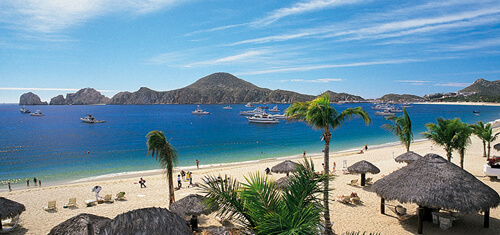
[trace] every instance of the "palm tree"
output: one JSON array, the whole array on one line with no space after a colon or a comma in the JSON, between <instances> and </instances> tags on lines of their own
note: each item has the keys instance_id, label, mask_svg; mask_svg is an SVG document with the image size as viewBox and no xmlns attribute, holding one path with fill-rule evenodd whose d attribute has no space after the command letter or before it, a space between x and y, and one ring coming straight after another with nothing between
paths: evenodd
<instances>
[{"instance_id":1,"label":"palm tree","mask_svg":"<svg viewBox=\"0 0 500 235\"><path fill-rule=\"evenodd\" d=\"M204 183L201 186L203 193L207 193L204 201L209 208L216 208L218 216L229 219L241 225L251 233L256 234L319 234L321 226L321 216L322 208L320 196L322 191L321 183L328 175L318 175L314 173L314 168L313 164L305 159L304 163L300 164L297 169L289 179L289 183L287 187L280 192L274 182L263 176L258 173L245 177L246 183L239 183L231 177L227 180L219 180L214 176L207 176L203 179Z\"/></svg>"},{"instance_id":2,"label":"palm tree","mask_svg":"<svg viewBox=\"0 0 500 235\"><path fill-rule=\"evenodd\" d=\"M466 149L471 142L470 137L473 131L471 127L467 124L463 122L459 122L457 126L457 133L453 141L454 143L454 148L459 152L460 160L460 166L463 170L463 168L465 153Z\"/></svg>"},{"instance_id":3,"label":"palm tree","mask_svg":"<svg viewBox=\"0 0 500 235\"><path fill-rule=\"evenodd\" d=\"M173 164L176 164L178 159L178 154L171 144L167 142L165 135L162 131L151 131L145 136L148 138L147 143L148 151L147 156L151 153L151 157L155 158L159 162L160 166L164 169L167 176L168 183L169 187L169 205L175 201L174 193L173 176Z\"/></svg>"},{"instance_id":4,"label":"palm tree","mask_svg":"<svg viewBox=\"0 0 500 235\"><path fill-rule=\"evenodd\" d=\"M313 128L320 129L324 132L322 135L325 142L324 155L324 172L327 176L329 173L329 148L331 137L331 129L334 130L344 124L346 120L352 117L357 116L361 117L364 121L367 124L371 123L371 119L365 110L360 107L346 109L339 114L336 109L330 106L330 97L328 93L326 93L309 102L300 102L292 104L286 111L286 116L293 120L305 121L307 123L313 126ZM328 187L329 187L328 179L326 176L324 184L324 206L325 234L333 234L332 225L330 219L328 195L329 191Z\"/></svg>"},{"instance_id":5,"label":"palm tree","mask_svg":"<svg viewBox=\"0 0 500 235\"><path fill-rule=\"evenodd\" d=\"M446 152L448 161L451 161L452 156L452 152L454 148L454 140L460 126L460 119L456 118L457 119L448 119L436 118L437 124L432 123L428 123L425 125L429 130L426 132L422 133L426 138L432 140L436 144L444 147L444 149Z\"/></svg>"},{"instance_id":6,"label":"palm tree","mask_svg":"<svg viewBox=\"0 0 500 235\"><path fill-rule=\"evenodd\" d=\"M409 116L405 108L403 106L403 109L404 115L400 117L395 116L391 116L387 118L389 120L393 122L393 124L385 124L381 126L388 130L395 133L398 137L402 144L404 144L407 152L409 152L411 143L413 140L413 136L410 117Z\"/></svg>"},{"instance_id":7,"label":"palm tree","mask_svg":"<svg viewBox=\"0 0 500 235\"><path fill-rule=\"evenodd\" d=\"M484 124L483 122L479 121L477 123L470 126L473 128L473 133L481 139L483 143L483 157L487 157L489 159L490 155L491 143L492 142L496 140L500 133L493 134L493 129L491 125L491 123ZM486 147L486 143L488 144ZM488 151L485 150L488 149Z\"/></svg>"}]
</instances>

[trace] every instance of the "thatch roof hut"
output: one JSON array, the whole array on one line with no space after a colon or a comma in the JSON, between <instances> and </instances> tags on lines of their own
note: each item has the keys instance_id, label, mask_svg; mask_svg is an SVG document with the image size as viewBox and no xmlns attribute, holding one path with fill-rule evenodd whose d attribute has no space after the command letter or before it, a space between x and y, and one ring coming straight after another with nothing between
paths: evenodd
<instances>
[{"instance_id":1,"label":"thatch roof hut","mask_svg":"<svg viewBox=\"0 0 500 235\"><path fill-rule=\"evenodd\" d=\"M82 213L75 216L63 222L56 226L51 229L48 235L64 235L66 234L79 235L98 234L99 230L106 222L111 221L111 219L106 217L99 216L91 214ZM90 227L91 231L88 231Z\"/></svg>"},{"instance_id":2,"label":"thatch roof hut","mask_svg":"<svg viewBox=\"0 0 500 235\"><path fill-rule=\"evenodd\" d=\"M277 188L282 190L283 189L284 189L289 186L290 181L290 177L286 176L287 177L283 177L275 181L275 184Z\"/></svg>"},{"instance_id":3,"label":"thatch roof hut","mask_svg":"<svg viewBox=\"0 0 500 235\"><path fill-rule=\"evenodd\" d=\"M25 211L25 207L24 205L6 198L2 197L0 197L0 220L4 220L9 218L13 218ZM1 225L0 223L0 227L1 229Z\"/></svg>"},{"instance_id":4,"label":"thatch roof hut","mask_svg":"<svg viewBox=\"0 0 500 235\"><path fill-rule=\"evenodd\" d=\"M288 176L290 172L293 172L297 170L298 163L293 162L289 160L286 160L276 165L271 168L271 172L276 173L286 173L287 175Z\"/></svg>"},{"instance_id":5,"label":"thatch roof hut","mask_svg":"<svg viewBox=\"0 0 500 235\"><path fill-rule=\"evenodd\" d=\"M489 212L490 208L497 207L500 202L500 197L498 193L471 174L436 154L428 154L420 159L406 166L375 182L372 187L375 191L382 199L382 204L386 200L396 200L402 203L416 203L419 207L419 233L421 233L421 221L423 218L423 208L439 208L459 211L465 213L470 213L485 212L485 227L489 227ZM384 212L383 205L381 205L382 213Z\"/></svg>"},{"instance_id":6,"label":"thatch roof hut","mask_svg":"<svg viewBox=\"0 0 500 235\"><path fill-rule=\"evenodd\" d=\"M352 165L347 168L350 173L361 174L361 186L365 186L365 174L367 173L376 174L380 173L380 169L376 167L376 166L369 162L364 160L362 160Z\"/></svg>"},{"instance_id":7,"label":"thatch roof hut","mask_svg":"<svg viewBox=\"0 0 500 235\"><path fill-rule=\"evenodd\" d=\"M409 164L421 158L422 158L422 156L412 151L409 151L402 154L395 158L395 161L399 163L405 162L405 163Z\"/></svg>"},{"instance_id":8,"label":"thatch roof hut","mask_svg":"<svg viewBox=\"0 0 500 235\"><path fill-rule=\"evenodd\" d=\"M100 230L99 234L105 235L118 234L159 234L180 235L191 234L189 227L184 219L164 208L158 208L153 207L149 208L138 209L117 215L114 219L106 223Z\"/></svg>"},{"instance_id":9,"label":"thatch roof hut","mask_svg":"<svg viewBox=\"0 0 500 235\"><path fill-rule=\"evenodd\" d=\"M500 143L496 144L493 146L495 150L496 149L498 151L500 151Z\"/></svg>"},{"instance_id":10,"label":"thatch roof hut","mask_svg":"<svg viewBox=\"0 0 500 235\"><path fill-rule=\"evenodd\" d=\"M178 215L183 218L194 215L198 216L202 214L208 215L214 211L214 209L212 209L207 206L203 203L203 196L196 194L191 194L171 204L169 208L170 211Z\"/></svg>"}]
</instances>

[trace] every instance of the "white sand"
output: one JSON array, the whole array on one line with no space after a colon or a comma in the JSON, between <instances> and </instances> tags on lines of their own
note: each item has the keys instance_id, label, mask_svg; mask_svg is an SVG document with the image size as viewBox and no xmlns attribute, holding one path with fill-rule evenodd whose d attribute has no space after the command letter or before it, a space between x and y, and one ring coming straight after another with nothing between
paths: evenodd
<instances>
[{"instance_id":1,"label":"white sand","mask_svg":"<svg viewBox=\"0 0 500 235\"><path fill-rule=\"evenodd\" d=\"M136 183L140 176L128 176L107 180L48 187L24 189L16 189L12 192L2 192L0 195L26 205L26 211L22 213L22 230L17 230L27 234L47 234L51 228L73 216L82 213L89 213L112 218L121 213L135 209L154 206L159 207L168 207L168 189L165 178L160 174L145 176L147 188L141 188ZM380 214L380 198L368 187L355 187L345 184L351 179L360 179L360 175L341 175L343 159L350 165L361 160L366 160L371 162L381 169L381 174L366 176L372 177L376 180L405 165L397 163L393 160L393 156L398 156L406 151L402 145L379 148L369 148L365 154L358 154L351 152L336 154L331 154L331 164L336 163L338 176L331 182L331 200L330 207L334 230L339 234L348 231L358 231L379 232L383 234L417 234L417 222L415 217L401 223L388 209L385 216ZM483 228L483 218L482 214L463 215L453 222L453 227L447 230L441 230L438 225L428 222L424 222L424 234L500 234L500 208L491 209L490 229ZM241 181L247 173L259 171L263 173L266 167L271 167L283 160L269 160L252 163L194 170L194 182L201 182L202 175L211 174L227 174ZM465 161L465 169L475 175L483 182L499 192L500 188L500 181L483 178L482 169L485 160L482 156L482 144L477 138L473 137L473 143L467 153ZM112 194L113 196L120 191L126 191L127 201L118 201L112 204L101 204L91 207L86 207L83 202L87 199L93 199L94 195L90 189L95 185L101 185L103 189L100 195ZM422 155L432 152L445 157L445 152L439 146L433 146L431 152L431 142L427 141L412 144L411 150ZM355 190L363 201L363 205L355 206L347 205L333 201L340 195L350 193ZM189 194L197 192L197 188L184 188L175 192L175 198L179 199ZM57 200L58 211L53 213L45 211L41 208L51 200ZM200 216L201 226L219 225L212 216ZM68 209L61 207L72 197L77 197L78 208ZM321 168L322 156L316 155L313 160L317 169ZM405 205L409 212L415 212L416 205ZM285 175L282 174L272 174L270 178L277 179ZM458 164L460 158L455 153L453 162ZM302 154L298 154L295 160L300 160ZM500 153L492 149L493 156ZM396 204L399 202L388 202Z\"/></svg>"}]
</instances>

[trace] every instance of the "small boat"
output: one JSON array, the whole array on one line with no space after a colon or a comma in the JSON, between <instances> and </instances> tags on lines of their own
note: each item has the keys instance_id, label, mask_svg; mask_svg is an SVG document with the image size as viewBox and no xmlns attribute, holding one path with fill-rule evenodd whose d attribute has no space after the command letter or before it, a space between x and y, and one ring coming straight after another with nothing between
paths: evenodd
<instances>
[{"instance_id":1,"label":"small boat","mask_svg":"<svg viewBox=\"0 0 500 235\"><path fill-rule=\"evenodd\" d=\"M258 107L253 110L249 111L240 111L239 114L243 116L252 116L256 114L259 114L264 112L261 107Z\"/></svg>"},{"instance_id":2,"label":"small boat","mask_svg":"<svg viewBox=\"0 0 500 235\"><path fill-rule=\"evenodd\" d=\"M20 109L20 112L24 114L27 114L32 112L28 109L27 109L23 106L24 107Z\"/></svg>"},{"instance_id":3,"label":"small boat","mask_svg":"<svg viewBox=\"0 0 500 235\"><path fill-rule=\"evenodd\" d=\"M279 110L277 105L275 106L271 109L269 109L269 112L277 112L281 111Z\"/></svg>"},{"instance_id":4,"label":"small boat","mask_svg":"<svg viewBox=\"0 0 500 235\"><path fill-rule=\"evenodd\" d=\"M276 119L288 119L288 117L283 114L276 114L271 116L274 117Z\"/></svg>"},{"instance_id":5,"label":"small boat","mask_svg":"<svg viewBox=\"0 0 500 235\"><path fill-rule=\"evenodd\" d=\"M275 124L279 123L279 121L271 115L270 115L266 113L262 113L258 114L255 114L255 115L251 117L247 117L250 123L254 123L271 124Z\"/></svg>"},{"instance_id":6,"label":"small boat","mask_svg":"<svg viewBox=\"0 0 500 235\"><path fill-rule=\"evenodd\" d=\"M393 107L390 107L386 110L388 110L392 113L399 113L404 112L402 111L404 110Z\"/></svg>"},{"instance_id":7,"label":"small boat","mask_svg":"<svg viewBox=\"0 0 500 235\"><path fill-rule=\"evenodd\" d=\"M473 113L476 114L480 113L480 111L474 110Z\"/></svg>"},{"instance_id":8,"label":"small boat","mask_svg":"<svg viewBox=\"0 0 500 235\"><path fill-rule=\"evenodd\" d=\"M80 118L80 120L84 123L104 123L107 121L100 120L102 121L97 120L92 116L94 115L88 114L83 118Z\"/></svg>"},{"instance_id":9,"label":"small boat","mask_svg":"<svg viewBox=\"0 0 500 235\"><path fill-rule=\"evenodd\" d=\"M254 105L250 102L249 102L244 106L247 107L254 107Z\"/></svg>"},{"instance_id":10,"label":"small boat","mask_svg":"<svg viewBox=\"0 0 500 235\"><path fill-rule=\"evenodd\" d=\"M192 111L192 114L197 115L206 115L210 114L210 113L201 109L199 105L198 105L196 109L197 110Z\"/></svg>"},{"instance_id":11,"label":"small boat","mask_svg":"<svg viewBox=\"0 0 500 235\"><path fill-rule=\"evenodd\" d=\"M377 110L385 110L389 108L390 107L386 104L379 104L375 106L370 107L372 108L370 109Z\"/></svg>"},{"instance_id":12,"label":"small boat","mask_svg":"<svg viewBox=\"0 0 500 235\"><path fill-rule=\"evenodd\" d=\"M31 116L45 116L40 110L36 110L36 112L32 113L31 112Z\"/></svg>"},{"instance_id":13,"label":"small boat","mask_svg":"<svg viewBox=\"0 0 500 235\"><path fill-rule=\"evenodd\" d=\"M375 112L376 115L383 116L393 116L396 114L394 113L389 110L385 110L383 111L379 111Z\"/></svg>"},{"instance_id":14,"label":"small boat","mask_svg":"<svg viewBox=\"0 0 500 235\"><path fill-rule=\"evenodd\" d=\"M233 109L229 104L228 106L224 106L223 109Z\"/></svg>"}]
</instances>

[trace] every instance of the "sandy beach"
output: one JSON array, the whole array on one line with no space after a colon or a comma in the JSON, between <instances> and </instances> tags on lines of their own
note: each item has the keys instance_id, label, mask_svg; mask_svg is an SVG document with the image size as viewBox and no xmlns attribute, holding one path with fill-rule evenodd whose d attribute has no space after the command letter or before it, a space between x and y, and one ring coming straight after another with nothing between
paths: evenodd
<instances>
[{"instance_id":1,"label":"sandy beach","mask_svg":"<svg viewBox=\"0 0 500 235\"><path fill-rule=\"evenodd\" d=\"M147 207L161 207L168 208L168 192L166 180L162 174L155 173L147 175L129 175L111 179L47 187L14 188L13 192L1 192L0 196L22 203L26 206L26 211L21 214L21 226L14 234L47 234L51 228L75 215L82 213L88 213L112 218L119 214L130 210ZM368 174L367 177L373 177L375 181L406 165L397 163L392 159L405 152L404 146L399 145L371 147L363 154L357 154L358 150L349 151L331 154L331 164L336 163L335 177L330 184L332 189L330 207L334 230L339 234L349 231L356 231L379 232L383 234L417 234L417 221L415 217L405 221L399 221L390 211L386 211L386 215L380 214L380 199L369 187L350 186L345 183L353 179L359 179L360 175L343 175L341 170L344 160L349 166L361 160L367 160L380 168L381 172L375 175ZM483 214L460 215L449 230L441 230L438 225L428 222L424 222L424 234L500 234L500 208L491 209L490 229L483 228ZM241 181L247 173L259 171L263 174L266 167L272 167L284 159L269 159L262 161L214 167L204 167L193 170L194 182L200 183L203 175L228 175ZM491 179L483 176L482 170L485 160L482 156L482 142L477 138L472 136L472 144L467 152L465 160L465 169L500 193L500 181ZM91 207L85 207L84 200L96 198L91 190L94 185L102 186L101 196L108 194L114 195L120 191L124 191L128 200L124 201L117 201L111 204L101 204ZM411 150L422 155L432 152L445 157L444 150L428 141L418 141L411 146ZM357 206L343 204L334 200L342 194L349 194L354 191L358 193L363 203ZM177 200L187 195L199 192L199 188L187 188L188 183L184 181L182 189L175 192L175 196ZM213 225L220 226L213 215L200 217L200 226L205 227ZM57 201L57 212L48 212L42 209L51 200ZM317 169L321 168L322 156L319 152L308 156L312 158ZM64 204L72 197L76 197L78 207L71 209L63 208ZM141 176L146 180L147 188L141 188L137 182ZM405 204L406 209L411 213L416 211L416 204ZM269 176L273 179L278 179L285 174L274 174ZM300 162L302 154L298 153L292 160ZM458 154L454 154L453 162L458 164L459 160ZM492 149L492 155L499 155L498 151ZM174 174L178 175L179 168ZM389 203L400 204L394 201Z\"/></svg>"},{"instance_id":2,"label":"sandy beach","mask_svg":"<svg viewBox=\"0 0 500 235\"><path fill-rule=\"evenodd\" d=\"M413 104L427 104L446 105L462 105L479 106L500 106L500 103L482 102L416 102Z\"/></svg>"}]
</instances>

